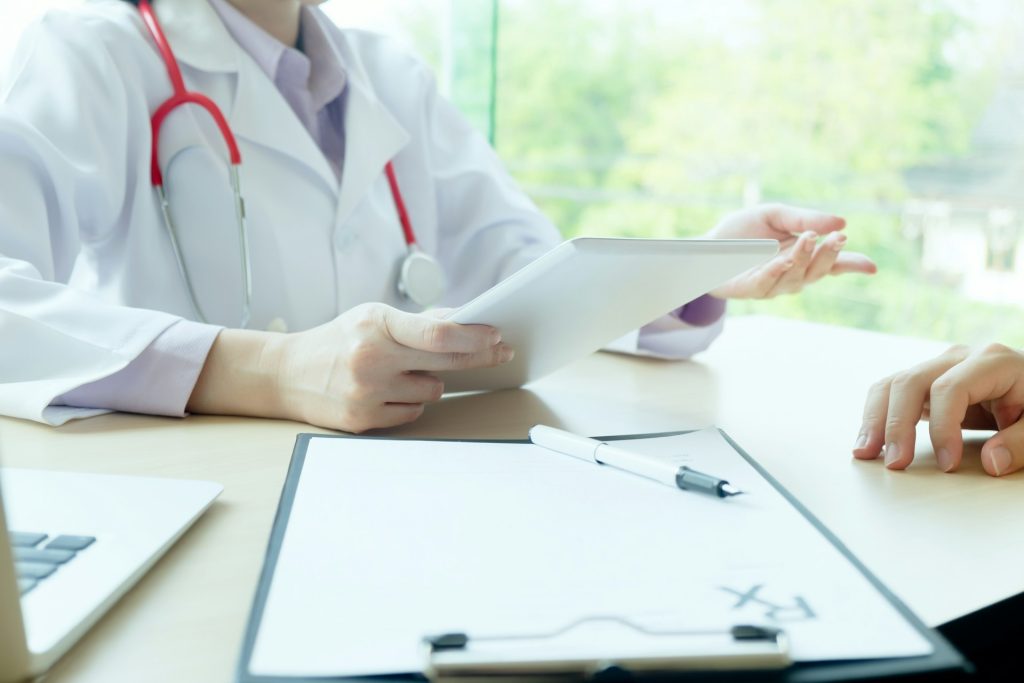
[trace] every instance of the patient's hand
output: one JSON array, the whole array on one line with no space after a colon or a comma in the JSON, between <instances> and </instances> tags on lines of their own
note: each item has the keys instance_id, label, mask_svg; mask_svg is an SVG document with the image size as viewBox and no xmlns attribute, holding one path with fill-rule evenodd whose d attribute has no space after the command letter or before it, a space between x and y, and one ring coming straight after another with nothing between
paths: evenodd
<instances>
[{"instance_id":1,"label":"patient's hand","mask_svg":"<svg viewBox=\"0 0 1024 683\"><path fill-rule=\"evenodd\" d=\"M1000 344L993 344L974 351L964 346L955 346L940 356L875 383L870 390L866 402L862 427L853 451L856 458L875 459L884 451L886 468L897 470L906 468L913 461L915 446L915 425L922 419L928 419L930 436L939 467L948 473L959 468L963 453L962 429L991 429L1000 431L981 447L981 460L985 471L992 476L1000 476L1016 471L1024 466L1024 354Z\"/></svg>"},{"instance_id":2,"label":"patient's hand","mask_svg":"<svg viewBox=\"0 0 1024 683\"><path fill-rule=\"evenodd\" d=\"M799 292L806 286L828 275L851 273L873 274L877 269L873 261L863 254L842 252L847 237L841 232L845 226L845 219L820 212L781 205L770 204L739 211L729 215L709 233L708 237L718 239L777 239L780 243L780 253L766 263L736 277L709 293L720 298L753 299L771 298L780 294Z\"/></svg>"}]
</instances>

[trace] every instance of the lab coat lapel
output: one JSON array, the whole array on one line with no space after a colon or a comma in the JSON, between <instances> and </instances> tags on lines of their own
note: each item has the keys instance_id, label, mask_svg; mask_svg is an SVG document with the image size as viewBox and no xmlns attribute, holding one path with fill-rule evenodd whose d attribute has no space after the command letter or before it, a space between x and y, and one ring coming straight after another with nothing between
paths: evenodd
<instances>
[{"instance_id":1,"label":"lab coat lapel","mask_svg":"<svg viewBox=\"0 0 1024 683\"><path fill-rule=\"evenodd\" d=\"M322 151L272 82L246 53L241 56L236 96L231 116L232 123L237 136L254 144L275 150L303 164L316 173L320 178L336 194L338 190L338 179Z\"/></svg>"},{"instance_id":2,"label":"lab coat lapel","mask_svg":"<svg viewBox=\"0 0 1024 683\"><path fill-rule=\"evenodd\" d=\"M272 82L247 53L239 47L207 0L176 0L176 2L155 2L154 7L180 63L210 74L236 74L234 101L224 109L235 137L286 155L312 170L334 193L338 193L338 180L322 152Z\"/></svg>"},{"instance_id":3,"label":"lab coat lapel","mask_svg":"<svg viewBox=\"0 0 1024 683\"><path fill-rule=\"evenodd\" d=\"M341 190L337 211L337 224L343 223L368 193L374 182L383 180L383 168L409 141L408 133L374 95L363 78L350 73L349 87L344 122L346 140Z\"/></svg>"}]
</instances>

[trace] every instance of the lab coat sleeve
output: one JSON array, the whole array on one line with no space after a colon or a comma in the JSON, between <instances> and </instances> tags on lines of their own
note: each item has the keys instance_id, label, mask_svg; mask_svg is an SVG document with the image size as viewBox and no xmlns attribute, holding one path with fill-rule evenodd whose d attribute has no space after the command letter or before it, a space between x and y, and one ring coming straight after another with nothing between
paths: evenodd
<instances>
[{"instance_id":1,"label":"lab coat sleeve","mask_svg":"<svg viewBox=\"0 0 1024 683\"><path fill-rule=\"evenodd\" d=\"M129 142L145 138L131 132L124 81L103 43L81 20L50 14L25 34L16 53L8 85L0 96L0 341L0 413L55 424L104 412L101 408L51 407L54 398L123 369L179 318L170 314L120 306L70 285L79 259L89 258L90 247L96 240L117 238L112 226L123 225L132 208L127 185L136 180L126 161L138 155ZM93 289L116 288L117 283L99 283Z\"/></svg>"},{"instance_id":2,"label":"lab coat sleeve","mask_svg":"<svg viewBox=\"0 0 1024 683\"><path fill-rule=\"evenodd\" d=\"M650 324L629 333L605 346L603 350L613 352L672 360L685 360L706 349L720 335L724 325L724 318L706 326L690 325L670 315L666 315Z\"/></svg>"},{"instance_id":3,"label":"lab coat sleeve","mask_svg":"<svg viewBox=\"0 0 1024 683\"><path fill-rule=\"evenodd\" d=\"M436 183L442 233L439 256L447 272L457 274L444 305L457 306L481 293L561 242L560 233L518 186L488 143L450 103L438 94L433 79L426 77L426 139L431 141L430 155ZM687 358L706 348L721 333L721 321L704 327L692 326L668 315L614 342L608 349L624 353L679 359Z\"/></svg>"},{"instance_id":4,"label":"lab coat sleeve","mask_svg":"<svg viewBox=\"0 0 1024 683\"><path fill-rule=\"evenodd\" d=\"M703 295L640 329L634 339L625 338L621 351L641 355L673 360L688 358L706 349L721 332L726 308L726 301L709 295Z\"/></svg>"},{"instance_id":5,"label":"lab coat sleeve","mask_svg":"<svg viewBox=\"0 0 1024 683\"><path fill-rule=\"evenodd\" d=\"M56 398L48 410L48 414L59 414L58 406L85 408L101 407L116 410L177 417L182 417L212 344L222 328L186 320L179 320L164 331L139 355L120 371L96 381L78 387Z\"/></svg>"}]
</instances>

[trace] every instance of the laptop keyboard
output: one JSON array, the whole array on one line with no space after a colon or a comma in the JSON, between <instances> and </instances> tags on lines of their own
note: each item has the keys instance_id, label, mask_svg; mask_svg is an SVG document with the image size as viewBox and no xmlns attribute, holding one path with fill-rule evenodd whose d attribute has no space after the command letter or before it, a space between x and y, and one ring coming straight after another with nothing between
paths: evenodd
<instances>
[{"instance_id":1,"label":"laptop keyboard","mask_svg":"<svg viewBox=\"0 0 1024 683\"><path fill-rule=\"evenodd\" d=\"M59 535L52 538L46 533L10 531L9 534L13 552L16 576L20 593L24 595L37 586L40 582L53 575L64 565L95 542L95 536Z\"/></svg>"}]
</instances>

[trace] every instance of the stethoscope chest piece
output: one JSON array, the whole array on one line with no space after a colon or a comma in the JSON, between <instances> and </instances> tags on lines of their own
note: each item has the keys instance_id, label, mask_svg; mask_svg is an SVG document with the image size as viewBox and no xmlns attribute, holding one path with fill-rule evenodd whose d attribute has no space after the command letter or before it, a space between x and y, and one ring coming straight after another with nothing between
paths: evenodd
<instances>
[{"instance_id":1,"label":"stethoscope chest piece","mask_svg":"<svg viewBox=\"0 0 1024 683\"><path fill-rule=\"evenodd\" d=\"M436 259L413 245L401 263L398 281L399 293L414 303L425 308L429 307L438 303L445 289L445 276L442 268Z\"/></svg>"}]
</instances>

